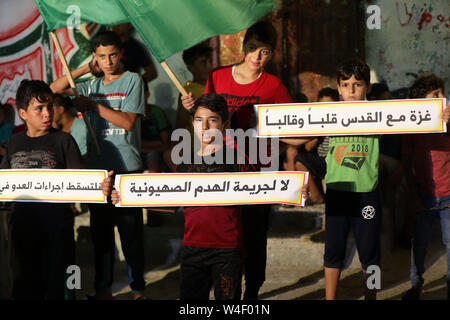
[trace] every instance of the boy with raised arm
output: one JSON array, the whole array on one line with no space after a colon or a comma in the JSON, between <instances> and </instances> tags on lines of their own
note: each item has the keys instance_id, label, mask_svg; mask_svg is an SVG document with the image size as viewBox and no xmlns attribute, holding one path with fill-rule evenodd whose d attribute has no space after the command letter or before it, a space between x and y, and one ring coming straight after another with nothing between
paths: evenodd
<instances>
[{"instance_id":1,"label":"boy with raised arm","mask_svg":"<svg viewBox=\"0 0 450 320\"><path fill-rule=\"evenodd\" d=\"M123 51L122 43L117 35L111 31L105 31L95 36L91 41L93 56L91 63L83 65L72 72L72 77L76 79L90 72L96 73L103 72L103 76L77 84L81 96L72 100L79 111L88 111L89 120L100 145L101 155L98 155L91 140L88 140L87 167L91 169L103 169L112 170L116 173L133 173L142 172L143 167L140 154L141 146L140 118L145 114L145 104L143 82L138 74L124 70L120 62ZM128 265L129 283L132 290L133 299L145 299L144 291L145 283L143 276L144 269L143 224L142 210L138 208L116 208L110 204L90 204L91 226L95 258L95 299L112 299L111 287L113 280L113 270L115 257L114 226L117 225L125 258ZM56 93L73 94L72 89L68 88L69 84L66 75L51 83L52 90Z\"/></svg>"}]
</instances>

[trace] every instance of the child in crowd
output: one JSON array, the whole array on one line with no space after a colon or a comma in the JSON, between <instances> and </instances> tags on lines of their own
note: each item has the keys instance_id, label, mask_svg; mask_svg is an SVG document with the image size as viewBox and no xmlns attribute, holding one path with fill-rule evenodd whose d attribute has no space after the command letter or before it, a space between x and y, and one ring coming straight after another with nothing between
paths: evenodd
<instances>
[{"instance_id":1,"label":"child in crowd","mask_svg":"<svg viewBox=\"0 0 450 320\"><path fill-rule=\"evenodd\" d=\"M303 148L302 147L294 146L295 145L286 144L285 147L286 147L285 152L285 158L283 162L283 166L284 170L289 171L294 171L295 169L295 159L299 152L299 149ZM294 101L297 103L308 103L308 98L305 94L301 93L297 93L297 94Z\"/></svg>"},{"instance_id":2,"label":"child in crowd","mask_svg":"<svg viewBox=\"0 0 450 320\"><path fill-rule=\"evenodd\" d=\"M12 295L14 299L64 299L66 290L65 286L66 270L68 266L74 263L74 235L73 231L74 217L68 203L16 202L11 215L11 254L13 277L13 291ZM52 109L53 94L48 85L41 80L23 80L20 84L16 96L16 102L19 115L25 121L27 129L11 137L6 148L6 153L1 162L1 169L77 169L84 168L84 163L76 143L72 136L65 132L52 128L53 107Z\"/></svg>"},{"instance_id":3,"label":"child in crowd","mask_svg":"<svg viewBox=\"0 0 450 320\"><path fill-rule=\"evenodd\" d=\"M400 246L410 248L410 235L412 227L407 218L407 214L412 210L407 208L409 203L407 198L406 184L404 178L402 160L402 141L403 135L399 134L381 135L379 143L379 182L383 215L383 223L382 232L388 234L389 244L392 245L397 241ZM371 92L368 96L368 100L391 100L392 96L388 86L384 83L373 83Z\"/></svg>"},{"instance_id":4,"label":"child in crowd","mask_svg":"<svg viewBox=\"0 0 450 320\"><path fill-rule=\"evenodd\" d=\"M77 116L77 111L73 105L71 99L60 94L55 94L53 98L53 127L60 129L65 132L70 133L74 138L78 146L83 157L85 157L87 152L87 129L85 124L83 118Z\"/></svg>"},{"instance_id":5,"label":"child in crowd","mask_svg":"<svg viewBox=\"0 0 450 320\"><path fill-rule=\"evenodd\" d=\"M6 151L5 147L7 142L11 136L12 136L14 127L13 124L6 120L9 110L7 108L11 106L7 104L0 104L0 162Z\"/></svg>"},{"instance_id":6,"label":"child in crowd","mask_svg":"<svg viewBox=\"0 0 450 320\"><path fill-rule=\"evenodd\" d=\"M94 58L91 63L86 64L72 71L72 77L76 79L88 73L92 72L97 74L103 71L103 76L76 84L81 96L74 99L73 103L80 112L86 111L100 147L101 154L97 154L89 134L86 162L89 169L106 169L117 174L136 173L142 172L143 168L141 153L141 118L145 113L144 88L142 78L137 74L129 71L125 71L121 63L121 58L123 54L123 46L118 35L111 31L106 31L98 34L92 38L91 43ZM117 208L109 204L89 204L90 216L90 225L94 248L95 262L95 295L90 297L94 299L112 299L111 288L113 281L115 253L114 226L118 227L122 246L128 267L129 283L132 291L133 299L145 299L143 228L143 216L141 208ZM74 95L65 75L55 81L50 85L54 93Z\"/></svg>"},{"instance_id":7,"label":"child in crowd","mask_svg":"<svg viewBox=\"0 0 450 320\"><path fill-rule=\"evenodd\" d=\"M209 74L212 69L212 48L204 44L199 44L184 51L182 56L187 68L192 74L193 78L192 81L187 81L185 86L186 92L192 92L195 97L199 97L203 94L207 80L208 80ZM180 99L177 111L176 128L184 128L190 131L192 138L194 134L192 124L192 119L189 111L184 108Z\"/></svg>"},{"instance_id":8,"label":"child in crowd","mask_svg":"<svg viewBox=\"0 0 450 320\"><path fill-rule=\"evenodd\" d=\"M324 197L322 189L322 181L325 177L326 171L326 165L325 158L328 152L329 137L319 137L311 140L304 144L304 151L299 153L294 159L295 165L295 170L300 171L306 171L311 173L310 177L308 181L308 187L310 191L310 200L314 203L324 203ZM318 94L318 102L326 102L339 101L339 94L337 90L328 87L320 90Z\"/></svg>"},{"instance_id":9,"label":"child in crowd","mask_svg":"<svg viewBox=\"0 0 450 320\"><path fill-rule=\"evenodd\" d=\"M239 300L241 295L242 259L242 239L241 206L193 206L184 208L185 226L181 256L181 272L180 299L208 300L211 287L214 287L214 295L216 300ZM257 171L246 160L244 164L238 164L237 157L241 156L230 146L224 146L223 141L214 141L214 130L218 130L224 133L228 123L228 111L226 100L218 94L210 93L202 96L195 101L195 105L190 111L192 115L195 138L199 140L200 150L193 150L202 159L201 163L194 163L193 157L189 163L183 163L176 167L176 172L191 173L197 172L208 173ZM231 164L226 163L226 155L229 151L236 155L235 161ZM111 195L113 203L118 203L119 195L115 189ZM224 159L216 162L212 161L218 152L222 152Z\"/></svg>"},{"instance_id":10,"label":"child in crowd","mask_svg":"<svg viewBox=\"0 0 450 320\"><path fill-rule=\"evenodd\" d=\"M170 146L170 126L163 109L159 108L158 106L147 103L150 93L147 85L144 85L144 92L146 104L146 116L142 119L141 134L142 138L141 143L142 156L146 169L150 172L162 172L166 162L164 158Z\"/></svg>"},{"instance_id":11,"label":"child in crowd","mask_svg":"<svg viewBox=\"0 0 450 320\"><path fill-rule=\"evenodd\" d=\"M369 266L380 266L380 237L381 215L377 188L378 180L378 148L379 138L375 136L337 136L329 138L329 151L326 157L327 171L325 179L327 189L325 199L326 210L325 243L324 263L326 299L331 300L336 299L337 288L345 257L347 239L349 231L353 232L359 256L366 279L367 275L366 271ZM337 68L338 91L344 101L364 101L371 88L369 67L362 61L358 59L351 59L346 61ZM365 299L376 299L376 289L368 290L365 279L364 286L366 288ZM357 156L352 154L352 148L358 145L363 152Z\"/></svg>"},{"instance_id":12,"label":"child in crowd","mask_svg":"<svg viewBox=\"0 0 450 320\"><path fill-rule=\"evenodd\" d=\"M441 226L442 238L447 254L447 273L446 277L448 294L446 299L450 299L450 138L448 132L437 134L425 134L405 135L403 142L403 162L411 199L416 208L412 238L410 278L412 286L401 299L408 300L419 300L424 282L423 275L425 271L425 260L428 244L432 230L433 223L439 216ZM415 99L423 98L427 99L436 98L444 98L444 80L433 75L426 75L417 79L410 89L410 98ZM448 123L450 115L450 106L447 106L443 115L444 121Z\"/></svg>"}]
</instances>

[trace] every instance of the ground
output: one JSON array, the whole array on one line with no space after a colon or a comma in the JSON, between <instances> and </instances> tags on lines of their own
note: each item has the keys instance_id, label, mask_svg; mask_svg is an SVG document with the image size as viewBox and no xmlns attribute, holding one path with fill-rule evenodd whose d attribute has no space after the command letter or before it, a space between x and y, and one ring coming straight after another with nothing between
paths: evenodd
<instances>
[{"instance_id":1,"label":"ground","mask_svg":"<svg viewBox=\"0 0 450 320\"><path fill-rule=\"evenodd\" d=\"M324 205L309 206L302 208L282 208L277 205L271 214L268 243L268 254L266 274L266 280L260 292L260 299L271 300L324 300L323 253L324 249L323 234ZM178 213L152 213L150 217L151 225L145 227L146 279L146 294L150 299L159 300L179 299L179 251L183 234L183 215ZM377 298L398 300L404 292L410 288L409 276L410 260L410 250L401 247L384 245L383 254L381 288ZM424 276L425 280L423 300L438 300L447 298L447 289L445 280L446 268L446 254L442 243L439 221L437 220L434 227L426 261L427 269ZM77 299L84 299L87 294L93 293L93 251L89 231L89 212L77 217L75 225L77 244L77 264L81 267L82 277L82 288L76 292ZM346 300L362 299L363 294L361 269L352 237L349 241L347 268L343 271L340 284L339 298ZM114 297L119 300L130 299L130 290L127 283L126 268L116 230L116 242L118 246L118 259L115 270L115 281L113 287Z\"/></svg>"}]
</instances>

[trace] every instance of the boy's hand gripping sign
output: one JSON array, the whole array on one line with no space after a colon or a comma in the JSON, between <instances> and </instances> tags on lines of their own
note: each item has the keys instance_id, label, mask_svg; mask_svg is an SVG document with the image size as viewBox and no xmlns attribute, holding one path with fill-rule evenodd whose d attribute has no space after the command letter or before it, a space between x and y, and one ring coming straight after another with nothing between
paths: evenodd
<instances>
[{"instance_id":1,"label":"boy's hand gripping sign","mask_svg":"<svg viewBox=\"0 0 450 320\"><path fill-rule=\"evenodd\" d=\"M258 118L258 137L320 136L360 135L427 133L439 133L446 132L446 124L441 118L442 113L446 106L446 99L411 99L407 100L353 101L295 104L255 105Z\"/></svg>"}]
</instances>

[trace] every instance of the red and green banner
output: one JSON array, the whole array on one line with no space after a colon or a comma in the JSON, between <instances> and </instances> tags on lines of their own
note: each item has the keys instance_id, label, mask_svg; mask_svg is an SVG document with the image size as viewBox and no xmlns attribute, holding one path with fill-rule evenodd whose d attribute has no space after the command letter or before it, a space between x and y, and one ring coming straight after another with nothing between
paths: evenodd
<instances>
[{"instance_id":1,"label":"red and green banner","mask_svg":"<svg viewBox=\"0 0 450 320\"><path fill-rule=\"evenodd\" d=\"M2 14L0 21L0 103L8 103L15 107L15 95L20 82L24 79L36 79L51 82L64 74L61 62L47 30L41 15L33 0L1 0L0 5L0 10ZM57 30L57 35L60 40L63 51L71 68L75 68L91 58L89 38L99 30L100 26L94 23L80 25L79 29L62 28ZM21 124L21 120L16 116L15 125Z\"/></svg>"}]
</instances>

